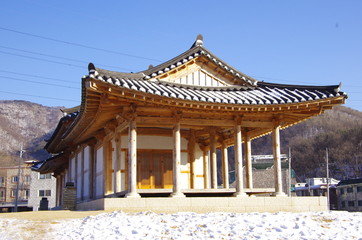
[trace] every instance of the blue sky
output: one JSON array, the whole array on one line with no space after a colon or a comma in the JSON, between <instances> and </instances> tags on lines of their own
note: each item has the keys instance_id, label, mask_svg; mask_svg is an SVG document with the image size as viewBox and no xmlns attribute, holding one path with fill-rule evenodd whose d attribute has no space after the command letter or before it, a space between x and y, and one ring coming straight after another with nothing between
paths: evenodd
<instances>
[{"instance_id":1,"label":"blue sky","mask_svg":"<svg viewBox=\"0 0 362 240\"><path fill-rule=\"evenodd\" d=\"M334 85L342 82L342 89L349 97L345 106L362 111L362 1L327 1L319 0L307 1L193 1L189 0L179 1L77 1L20 0L2 2L0 21L0 100L25 100L48 106L60 106L71 107L80 104L81 92L81 77L87 74L87 64L92 61L96 66L114 71L135 72L147 69L150 64L156 65L172 58L190 48L200 32L204 37L204 46L216 55L240 71L261 81L289 84L308 85Z\"/></svg>"}]
</instances>

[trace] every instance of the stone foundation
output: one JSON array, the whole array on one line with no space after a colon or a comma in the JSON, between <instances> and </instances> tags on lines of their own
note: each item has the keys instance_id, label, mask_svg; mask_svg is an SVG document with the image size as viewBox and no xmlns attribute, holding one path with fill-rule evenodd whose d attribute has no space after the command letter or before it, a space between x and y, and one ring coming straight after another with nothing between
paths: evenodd
<instances>
[{"instance_id":1,"label":"stone foundation","mask_svg":"<svg viewBox=\"0 0 362 240\"><path fill-rule=\"evenodd\" d=\"M76 210L76 188L74 187L74 183L72 183L68 182L67 184L66 182L66 187L64 188L63 197L63 209L68 210Z\"/></svg>"},{"instance_id":2,"label":"stone foundation","mask_svg":"<svg viewBox=\"0 0 362 240\"><path fill-rule=\"evenodd\" d=\"M279 211L292 212L319 211L327 211L327 197L206 197L168 198L104 198L77 204L77 210L121 210L125 212L131 212L152 211L158 213L171 213L187 211L200 213L211 212L281 212Z\"/></svg>"}]
</instances>

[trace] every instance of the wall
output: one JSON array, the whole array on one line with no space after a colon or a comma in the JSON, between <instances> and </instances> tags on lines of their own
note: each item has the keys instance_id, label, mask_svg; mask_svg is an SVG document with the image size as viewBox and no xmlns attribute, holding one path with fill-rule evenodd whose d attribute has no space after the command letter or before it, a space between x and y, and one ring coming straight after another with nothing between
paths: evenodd
<instances>
[{"instance_id":1,"label":"wall","mask_svg":"<svg viewBox=\"0 0 362 240\"><path fill-rule=\"evenodd\" d=\"M194 168L195 180L195 184L194 188L197 189L204 189L204 173L203 156L203 152L200 148L198 144L196 144L195 147L195 161L194 165L195 169Z\"/></svg>"}]
</instances>

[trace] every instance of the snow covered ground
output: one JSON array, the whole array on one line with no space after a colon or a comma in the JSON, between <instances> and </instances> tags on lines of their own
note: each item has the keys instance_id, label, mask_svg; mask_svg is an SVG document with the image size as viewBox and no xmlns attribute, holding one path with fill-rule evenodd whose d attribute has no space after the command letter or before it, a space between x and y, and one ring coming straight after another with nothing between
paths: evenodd
<instances>
[{"instance_id":1,"label":"snow covered ground","mask_svg":"<svg viewBox=\"0 0 362 240\"><path fill-rule=\"evenodd\" d=\"M35 237L39 239L180 239L184 240L191 239L307 239L357 239L362 240L362 213L336 212L274 213L214 213L198 214L190 212L182 212L174 214L157 214L152 212L126 213L120 212L105 213L80 219L54 220L44 222L6 218L0 218L0 239L31 239Z\"/></svg>"}]
</instances>

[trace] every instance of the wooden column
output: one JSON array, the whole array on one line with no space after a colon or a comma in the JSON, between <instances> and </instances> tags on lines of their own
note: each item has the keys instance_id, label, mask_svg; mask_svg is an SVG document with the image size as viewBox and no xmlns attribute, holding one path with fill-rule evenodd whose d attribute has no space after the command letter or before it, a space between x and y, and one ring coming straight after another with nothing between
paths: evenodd
<instances>
[{"instance_id":1,"label":"wooden column","mask_svg":"<svg viewBox=\"0 0 362 240\"><path fill-rule=\"evenodd\" d=\"M115 144L116 158L113 162L114 176L113 182L114 180L114 186L113 184L114 189L113 190L114 194L121 191L121 175L120 171L121 161L121 136L120 134L116 132L115 135Z\"/></svg>"},{"instance_id":2,"label":"wooden column","mask_svg":"<svg viewBox=\"0 0 362 240\"><path fill-rule=\"evenodd\" d=\"M282 189L282 175L281 166L280 147L280 136L279 134L280 130L280 126L278 125L273 128L272 135L273 150L274 164L274 175L275 191L274 195L277 196L286 196Z\"/></svg>"},{"instance_id":3,"label":"wooden column","mask_svg":"<svg viewBox=\"0 0 362 240\"><path fill-rule=\"evenodd\" d=\"M71 163L74 164L74 173L72 173L74 177L73 182L74 180L74 186L77 187L78 187L78 180L77 182L78 174L77 176L78 169L77 171L78 165L77 154L74 150L73 154L74 158L73 156L74 161Z\"/></svg>"},{"instance_id":4,"label":"wooden column","mask_svg":"<svg viewBox=\"0 0 362 240\"><path fill-rule=\"evenodd\" d=\"M217 189L217 165L216 146L216 133L215 128L211 128L210 131L210 153L211 171L211 188L216 189Z\"/></svg>"},{"instance_id":5,"label":"wooden column","mask_svg":"<svg viewBox=\"0 0 362 240\"><path fill-rule=\"evenodd\" d=\"M195 188L196 175L195 172L195 143L196 145L195 131L191 129L190 132L190 138L188 142L188 157L190 165L190 188Z\"/></svg>"},{"instance_id":6,"label":"wooden column","mask_svg":"<svg viewBox=\"0 0 362 240\"><path fill-rule=\"evenodd\" d=\"M65 177L65 172L62 172L61 175L60 181L61 179L60 185L59 200L57 207L58 206L62 206L63 204L63 192L65 185L66 180Z\"/></svg>"},{"instance_id":7,"label":"wooden column","mask_svg":"<svg viewBox=\"0 0 362 240\"><path fill-rule=\"evenodd\" d=\"M84 200L84 185L85 187L84 182L84 149L85 149L83 146L80 154L81 156L80 162L81 168L80 167L81 182L81 186L82 186L80 194L81 200Z\"/></svg>"},{"instance_id":8,"label":"wooden column","mask_svg":"<svg viewBox=\"0 0 362 240\"><path fill-rule=\"evenodd\" d=\"M132 118L129 122L128 143L128 192L125 197L140 197L140 196L137 192L137 187L136 189L137 183L137 134L136 123L135 118Z\"/></svg>"},{"instance_id":9,"label":"wooden column","mask_svg":"<svg viewBox=\"0 0 362 240\"><path fill-rule=\"evenodd\" d=\"M95 140L89 145L90 149L90 160L89 158L90 163L90 167L89 184L89 195L90 199L95 199L96 195L96 161L95 163L96 157L96 153L95 146L96 140Z\"/></svg>"},{"instance_id":10,"label":"wooden column","mask_svg":"<svg viewBox=\"0 0 362 240\"><path fill-rule=\"evenodd\" d=\"M204 170L203 168L204 174L203 173L204 177L204 189L209 189L210 185L209 187L209 166L208 151L205 149L203 149L203 166Z\"/></svg>"},{"instance_id":11,"label":"wooden column","mask_svg":"<svg viewBox=\"0 0 362 240\"><path fill-rule=\"evenodd\" d=\"M61 192L63 191L62 186L62 177L63 176L60 175L56 176L56 206L60 206L61 198Z\"/></svg>"},{"instance_id":12,"label":"wooden column","mask_svg":"<svg viewBox=\"0 0 362 240\"><path fill-rule=\"evenodd\" d=\"M253 188L252 169L251 150L251 141L248 132L245 132L244 136L244 148L245 156L246 174L246 187L249 188Z\"/></svg>"},{"instance_id":13,"label":"wooden column","mask_svg":"<svg viewBox=\"0 0 362 240\"><path fill-rule=\"evenodd\" d=\"M239 125L235 125L234 130L234 144L235 164L235 175L236 187L236 191L234 195L235 197L239 197L248 196L244 193L243 186L243 177L242 158L242 139L241 126Z\"/></svg>"},{"instance_id":14,"label":"wooden column","mask_svg":"<svg viewBox=\"0 0 362 240\"><path fill-rule=\"evenodd\" d=\"M103 172L103 177L104 185L103 183L104 189L104 195L107 195L113 193L112 186L112 142L109 140L105 138L103 140L103 167L104 165Z\"/></svg>"},{"instance_id":15,"label":"wooden column","mask_svg":"<svg viewBox=\"0 0 362 240\"><path fill-rule=\"evenodd\" d=\"M224 141L223 143L222 141L222 165L223 183L223 187L226 189L230 188L229 187L229 176L228 159L228 155L227 146Z\"/></svg>"},{"instance_id":16,"label":"wooden column","mask_svg":"<svg viewBox=\"0 0 362 240\"><path fill-rule=\"evenodd\" d=\"M181 192L181 143L180 126L180 122L178 118L174 126L173 131L174 146L173 151L173 191L171 195L171 197L182 197L186 196Z\"/></svg>"}]
</instances>

